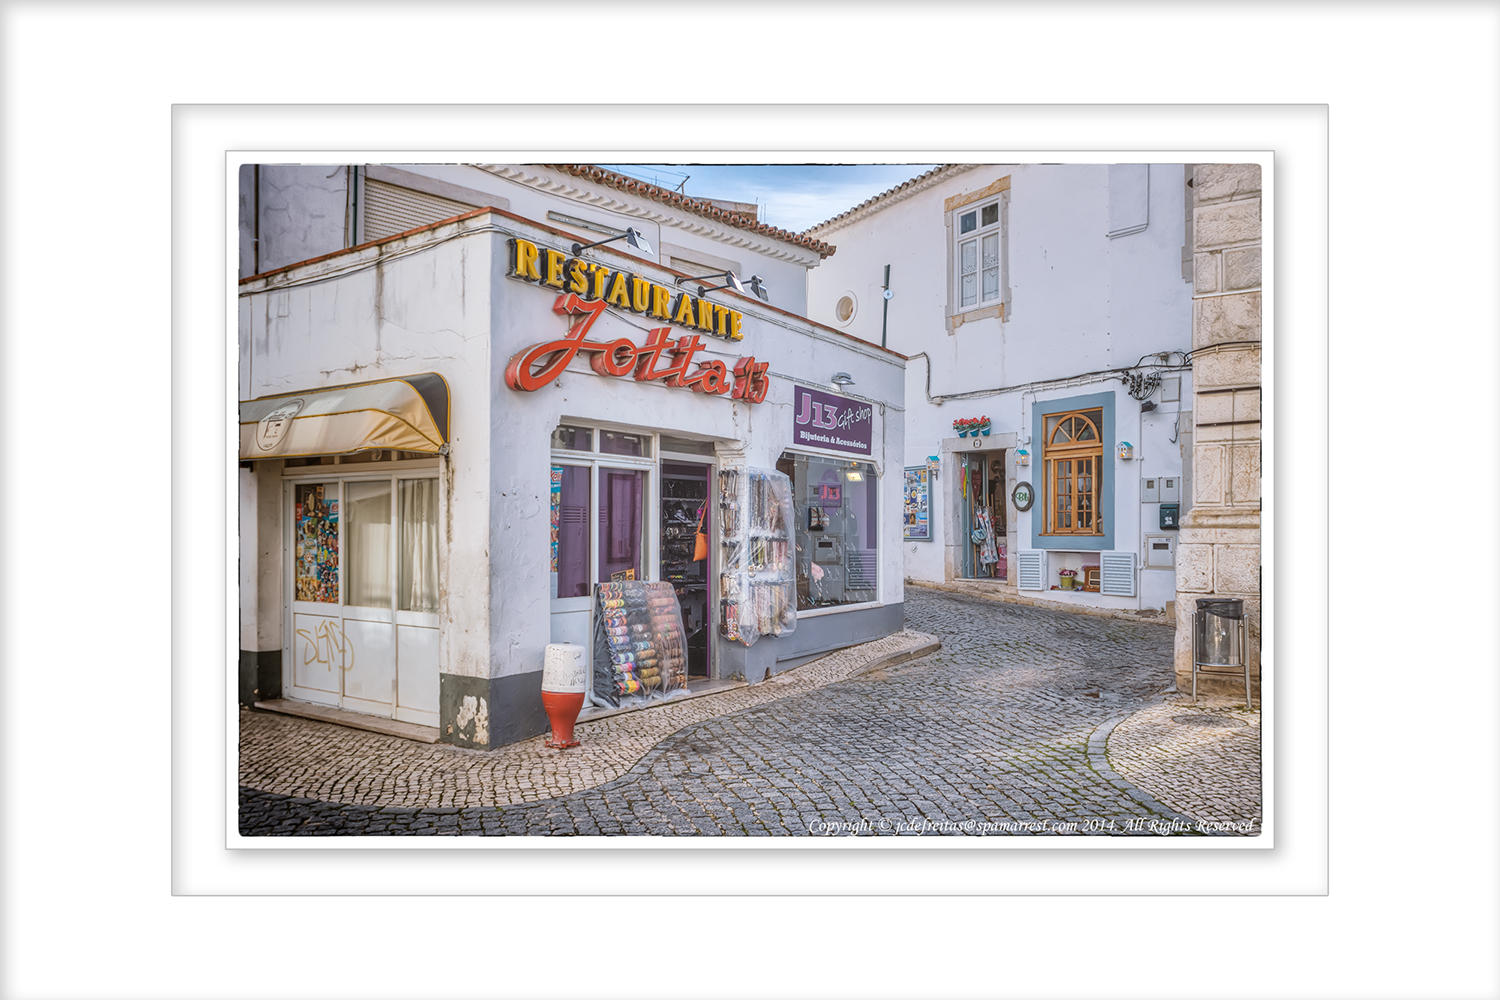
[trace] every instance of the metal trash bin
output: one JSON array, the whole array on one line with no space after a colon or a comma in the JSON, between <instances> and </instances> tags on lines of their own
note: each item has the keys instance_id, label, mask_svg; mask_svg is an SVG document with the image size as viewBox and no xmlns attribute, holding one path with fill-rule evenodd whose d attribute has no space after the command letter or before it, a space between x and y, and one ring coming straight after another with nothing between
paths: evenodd
<instances>
[{"instance_id":1,"label":"metal trash bin","mask_svg":"<svg viewBox=\"0 0 1500 1000\"><path fill-rule=\"evenodd\" d=\"M1243 671L1247 708L1252 708L1249 664L1247 655L1248 635L1243 600L1226 598L1202 598L1197 600L1194 621L1192 684L1193 702L1197 700L1198 673L1233 676Z\"/></svg>"}]
</instances>

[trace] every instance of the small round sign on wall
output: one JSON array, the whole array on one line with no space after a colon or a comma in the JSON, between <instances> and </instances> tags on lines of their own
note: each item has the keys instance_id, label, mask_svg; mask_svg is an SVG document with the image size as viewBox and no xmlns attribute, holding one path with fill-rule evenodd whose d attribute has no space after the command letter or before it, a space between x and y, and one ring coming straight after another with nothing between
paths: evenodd
<instances>
[{"instance_id":1,"label":"small round sign on wall","mask_svg":"<svg viewBox=\"0 0 1500 1000\"><path fill-rule=\"evenodd\" d=\"M1011 496L1012 502L1017 509L1023 511L1027 510L1031 507L1034 500L1034 496L1031 484L1027 482L1018 482L1013 489Z\"/></svg>"}]
</instances>

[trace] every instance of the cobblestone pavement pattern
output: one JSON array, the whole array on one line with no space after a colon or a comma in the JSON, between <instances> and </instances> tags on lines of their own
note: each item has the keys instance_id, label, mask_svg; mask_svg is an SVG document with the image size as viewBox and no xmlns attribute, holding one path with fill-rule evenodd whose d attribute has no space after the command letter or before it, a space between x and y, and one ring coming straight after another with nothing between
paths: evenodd
<instances>
[{"instance_id":1,"label":"cobblestone pavement pattern","mask_svg":"<svg viewBox=\"0 0 1500 1000\"><path fill-rule=\"evenodd\" d=\"M1113 770L1160 801L1207 824L1238 824L1259 831L1262 817L1260 712L1247 710L1242 700L1201 696L1196 706L1189 697L1180 695L1139 711L1114 727L1108 738L1108 759Z\"/></svg>"},{"instance_id":2,"label":"cobblestone pavement pattern","mask_svg":"<svg viewBox=\"0 0 1500 1000\"><path fill-rule=\"evenodd\" d=\"M1194 804L1190 795L1158 800L1151 788L1176 793L1172 782L1152 781L1172 769L1162 762L1135 769L1145 783L1139 787L1112 768L1104 750L1135 748L1154 724L1162 690L1170 684L1172 630L1158 625L966 599L911 586L907 591L907 625L942 637L945 649L910 663L858 676L778 688L805 671L827 670L826 658L767 684L741 689L763 700L686 725L656 742L633 767L595 787L534 801L412 807L398 804L414 785L403 768L429 766L434 758L489 761L495 754L415 745L365 733L350 736L323 761L302 757L284 770L309 788L322 787L330 768L354 768L373 754L386 763L312 796L256 784L254 767L242 770L240 831L245 835L542 834L768 835L917 833L1143 834L1193 832L1194 814L1171 802ZM486 783L473 766L447 771L455 803ZM317 723L277 719L275 726L307 727L314 742L338 741L348 731ZM257 713L242 717L242 730L279 742ZM633 720L693 706L686 704L608 719ZM291 745L305 742L299 728Z\"/></svg>"}]
</instances>

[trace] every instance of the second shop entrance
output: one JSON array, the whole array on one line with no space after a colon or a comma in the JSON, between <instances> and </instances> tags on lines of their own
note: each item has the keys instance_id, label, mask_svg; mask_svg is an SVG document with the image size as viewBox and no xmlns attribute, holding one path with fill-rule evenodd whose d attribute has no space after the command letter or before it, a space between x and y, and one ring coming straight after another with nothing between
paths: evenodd
<instances>
[{"instance_id":1,"label":"second shop entrance","mask_svg":"<svg viewBox=\"0 0 1500 1000\"><path fill-rule=\"evenodd\" d=\"M964 540L960 548L962 577L970 579L1007 580L1008 562L1006 541L1008 504L1004 449L962 453L959 457L959 494Z\"/></svg>"}]
</instances>

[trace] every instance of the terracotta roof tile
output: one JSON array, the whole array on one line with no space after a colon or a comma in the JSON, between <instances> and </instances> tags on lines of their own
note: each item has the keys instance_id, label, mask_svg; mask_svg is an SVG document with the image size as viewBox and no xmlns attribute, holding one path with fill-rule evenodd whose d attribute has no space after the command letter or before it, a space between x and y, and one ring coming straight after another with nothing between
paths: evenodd
<instances>
[{"instance_id":1,"label":"terracotta roof tile","mask_svg":"<svg viewBox=\"0 0 1500 1000\"><path fill-rule=\"evenodd\" d=\"M753 232L814 251L822 258L830 257L837 251L834 245L797 233L748 219L743 215L657 185L589 164L546 164L549 168L652 200L738 228Z\"/></svg>"},{"instance_id":2,"label":"terracotta roof tile","mask_svg":"<svg viewBox=\"0 0 1500 1000\"><path fill-rule=\"evenodd\" d=\"M933 168L906 181L874 196L859 204L826 220L808 228L807 232L813 232L830 225L906 189L918 184L933 176L954 166L954 164L939 164Z\"/></svg>"}]
</instances>

